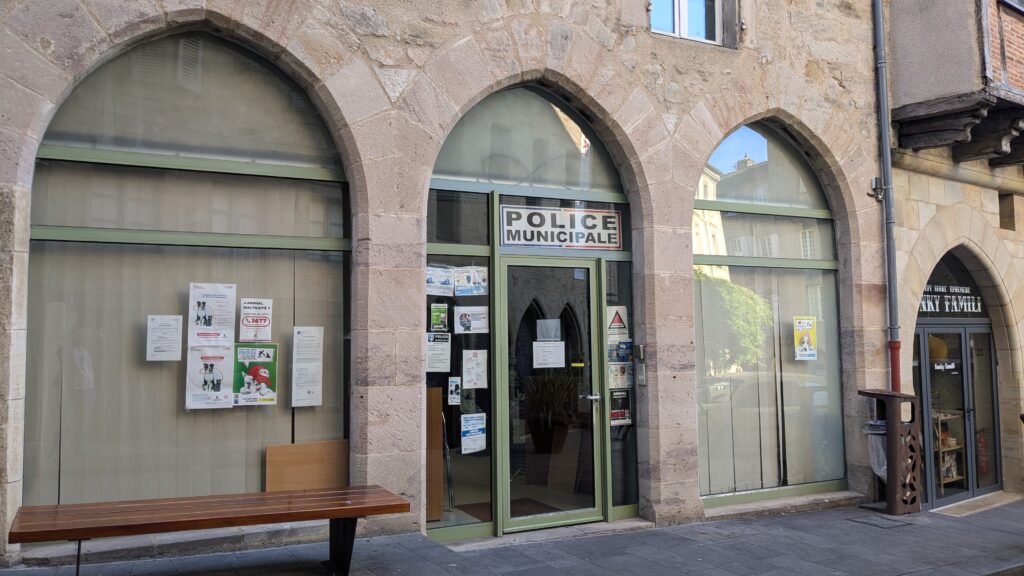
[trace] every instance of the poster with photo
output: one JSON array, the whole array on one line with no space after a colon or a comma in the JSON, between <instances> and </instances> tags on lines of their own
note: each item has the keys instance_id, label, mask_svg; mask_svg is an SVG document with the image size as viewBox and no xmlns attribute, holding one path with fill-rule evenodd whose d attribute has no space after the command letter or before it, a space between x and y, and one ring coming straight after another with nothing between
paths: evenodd
<instances>
[{"instance_id":1,"label":"poster with photo","mask_svg":"<svg viewBox=\"0 0 1024 576\"><path fill-rule=\"evenodd\" d=\"M432 303L430 306L430 330L433 332L449 332L448 315L448 305L444 303Z\"/></svg>"},{"instance_id":2,"label":"poster with photo","mask_svg":"<svg viewBox=\"0 0 1024 576\"><path fill-rule=\"evenodd\" d=\"M277 404L277 368L278 348L277 344L269 343L240 343L235 346L235 358L233 390L233 404L237 406L252 406L273 405Z\"/></svg>"},{"instance_id":3,"label":"poster with photo","mask_svg":"<svg viewBox=\"0 0 1024 576\"><path fill-rule=\"evenodd\" d=\"M272 338L272 314L273 300L266 298L240 298L239 342L269 342Z\"/></svg>"},{"instance_id":4,"label":"poster with photo","mask_svg":"<svg viewBox=\"0 0 1024 576\"><path fill-rule=\"evenodd\" d=\"M455 324L455 334L484 334L489 333L489 310L487 306L454 306Z\"/></svg>"},{"instance_id":5,"label":"poster with photo","mask_svg":"<svg viewBox=\"0 0 1024 576\"><path fill-rule=\"evenodd\" d=\"M615 342L609 341L608 348L608 363L632 363L634 358L633 351L633 341L627 339Z\"/></svg>"},{"instance_id":6,"label":"poster with photo","mask_svg":"<svg viewBox=\"0 0 1024 576\"><path fill-rule=\"evenodd\" d=\"M486 448L486 413L478 414L465 414L461 415L461 454L467 454L484 451Z\"/></svg>"},{"instance_id":7,"label":"poster with photo","mask_svg":"<svg viewBox=\"0 0 1024 576\"><path fill-rule=\"evenodd\" d=\"M188 346L212 345L233 346L234 340L236 284L190 283L189 290Z\"/></svg>"},{"instance_id":8,"label":"poster with photo","mask_svg":"<svg viewBox=\"0 0 1024 576\"><path fill-rule=\"evenodd\" d=\"M634 382L634 367L632 363L610 363L608 365L608 387L611 389L627 389L632 387Z\"/></svg>"},{"instance_id":9,"label":"poster with photo","mask_svg":"<svg viewBox=\"0 0 1024 576\"><path fill-rule=\"evenodd\" d=\"M186 364L186 409L215 409L232 407L232 393L231 389L233 377L232 346L189 346Z\"/></svg>"},{"instance_id":10,"label":"poster with photo","mask_svg":"<svg viewBox=\"0 0 1024 576\"><path fill-rule=\"evenodd\" d=\"M817 359L816 340L816 317L812 316L793 316L794 334L794 344L795 360L800 361L809 361Z\"/></svg>"},{"instance_id":11,"label":"poster with photo","mask_svg":"<svg viewBox=\"0 0 1024 576\"><path fill-rule=\"evenodd\" d=\"M428 266L426 276L426 289L427 295L444 296L452 296L454 293L453 269L446 267Z\"/></svg>"},{"instance_id":12,"label":"poster with photo","mask_svg":"<svg viewBox=\"0 0 1024 576\"><path fill-rule=\"evenodd\" d=\"M448 405L455 406L461 405L461 398L462 386L461 377L448 377Z\"/></svg>"},{"instance_id":13,"label":"poster with photo","mask_svg":"<svg viewBox=\"0 0 1024 576\"><path fill-rule=\"evenodd\" d=\"M454 296L476 296L488 294L488 268L479 266L467 266L453 269L454 277Z\"/></svg>"},{"instance_id":14,"label":"poster with photo","mask_svg":"<svg viewBox=\"0 0 1024 576\"><path fill-rule=\"evenodd\" d=\"M610 394L610 426L622 426L632 424L631 403L631 393L627 390L613 390Z\"/></svg>"}]
</instances>

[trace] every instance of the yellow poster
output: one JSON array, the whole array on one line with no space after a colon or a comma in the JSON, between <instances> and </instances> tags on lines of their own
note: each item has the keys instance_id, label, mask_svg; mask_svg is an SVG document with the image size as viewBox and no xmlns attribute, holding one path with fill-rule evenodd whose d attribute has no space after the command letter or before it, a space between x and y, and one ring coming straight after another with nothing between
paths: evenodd
<instances>
[{"instance_id":1,"label":"yellow poster","mask_svg":"<svg viewBox=\"0 0 1024 576\"><path fill-rule=\"evenodd\" d=\"M817 360L816 321L816 317L812 316L793 316L795 360L800 361L813 360Z\"/></svg>"}]
</instances>

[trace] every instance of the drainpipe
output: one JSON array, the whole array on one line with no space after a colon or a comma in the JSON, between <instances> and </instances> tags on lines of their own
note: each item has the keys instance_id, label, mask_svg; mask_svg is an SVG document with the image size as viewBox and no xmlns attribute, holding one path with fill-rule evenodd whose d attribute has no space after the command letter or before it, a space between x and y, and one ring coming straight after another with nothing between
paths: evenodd
<instances>
[{"instance_id":1,"label":"drainpipe","mask_svg":"<svg viewBox=\"0 0 1024 576\"><path fill-rule=\"evenodd\" d=\"M873 15L878 123L881 170L881 182L876 178L873 183L873 196L883 203L885 240L886 283L888 318L888 342L890 366L890 383L892 392L900 392L900 337L894 229L895 225L892 177L892 164L890 134L890 119L888 95L884 24L883 0L873 0Z\"/></svg>"}]
</instances>

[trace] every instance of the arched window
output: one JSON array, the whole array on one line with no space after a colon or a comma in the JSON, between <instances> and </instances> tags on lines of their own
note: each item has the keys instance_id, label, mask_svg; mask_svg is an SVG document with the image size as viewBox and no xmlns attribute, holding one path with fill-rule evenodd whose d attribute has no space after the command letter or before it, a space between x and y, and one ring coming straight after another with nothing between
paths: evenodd
<instances>
[{"instance_id":1,"label":"arched window","mask_svg":"<svg viewBox=\"0 0 1024 576\"><path fill-rule=\"evenodd\" d=\"M820 482L822 489L836 489L829 482L844 478L844 459L836 271L837 267L831 212L820 184L806 162L780 133L764 123L741 127L726 138L713 153L701 179L702 193L693 206L694 294L697 357L701 494L711 495Z\"/></svg>"},{"instance_id":2,"label":"arched window","mask_svg":"<svg viewBox=\"0 0 1024 576\"><path fill-rule=\"evenodd\" d=\"M264 60L233 44L202 32L171 36L136 47L99 68L75 89L55 117L40 148L32 197L27 362L24 502L32 505L256 491L263 489L263 448L272 445L345 437L345 301L349 244L347 199L340 165L327 129L303 91ZM298 382L304 396L292 395L292 348L294 327L322 327L322 385L318 391L316 366ZM260 320L240 322L243 298L271 299L269 331ZM239 362L248 341L259 360Z\"/></svg>"}]
</instances>

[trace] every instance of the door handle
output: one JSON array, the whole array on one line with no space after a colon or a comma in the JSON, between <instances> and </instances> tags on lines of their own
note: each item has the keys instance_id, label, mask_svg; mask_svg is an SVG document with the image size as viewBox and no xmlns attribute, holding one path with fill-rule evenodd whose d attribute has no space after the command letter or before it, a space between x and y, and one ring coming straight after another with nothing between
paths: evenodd
<instances>
[{"instance_id":1,"label":"door handle","mask_svg":"<svg viewBox=\"0 0 1024 576\"><path fill-rule=\"evenodd\" d=\"M593 401L597 401L601 400L601 394L591 395L584 394L579 396L580 399L585 399L583 398Z\"/></svg>"}]
</instances>

